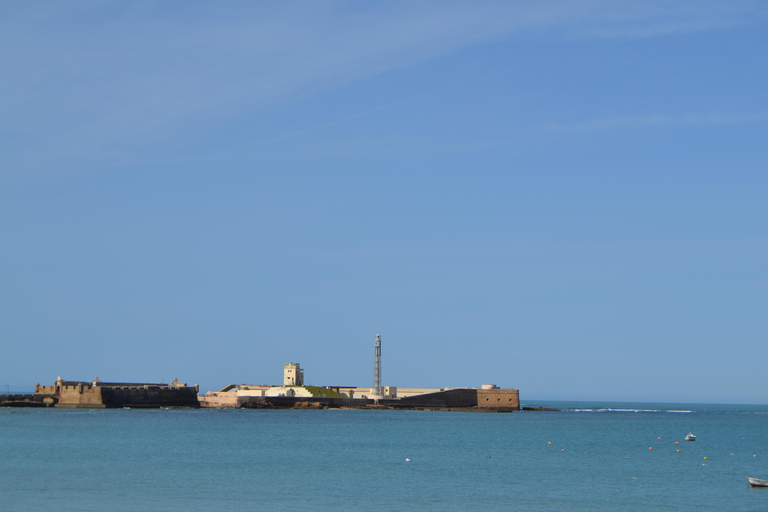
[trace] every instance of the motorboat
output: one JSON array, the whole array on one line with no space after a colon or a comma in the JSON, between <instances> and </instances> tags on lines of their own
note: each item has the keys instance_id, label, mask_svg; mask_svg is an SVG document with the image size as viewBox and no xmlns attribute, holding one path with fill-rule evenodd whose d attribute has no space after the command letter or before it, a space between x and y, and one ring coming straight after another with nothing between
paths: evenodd
<instances>
[{"instance_id":1,"label":"motorboat","mask_svg":"<svg viewBox=\"0 0 768 512\"><path fill-rule=\"evenodd\" d=\"M747 477L750 486L755 487L768 487L768 480L760 479L749 477Z\"/></svg>"},{"instance_id":2,"label":"motorboat","mask_svg":"<svg viewBox=\"0 0 768 512\"><path fill-rule=\"evenodd\" d=\"M694 441L696 440L696 436L692 433L689 433L689 434L685 436L685 441Z\"/></svg>"}]
</instances>

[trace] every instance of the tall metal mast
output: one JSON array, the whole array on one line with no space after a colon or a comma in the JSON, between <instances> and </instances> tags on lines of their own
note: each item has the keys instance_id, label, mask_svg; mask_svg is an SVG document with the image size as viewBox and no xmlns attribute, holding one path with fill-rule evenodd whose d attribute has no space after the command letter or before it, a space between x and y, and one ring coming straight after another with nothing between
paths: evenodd
<instances>
[{"instance_id":1,"label":"tall metal mast","mask_svg":"<svg viewBox=\"0 0 768 512\"><path fill-rule=\"evenodd\" d=\"M381 340L380 335L378 332L375 339L375 357L374 361L373 394L377 396L382 396L381 375Z\"/></svg>"}]
</instances>

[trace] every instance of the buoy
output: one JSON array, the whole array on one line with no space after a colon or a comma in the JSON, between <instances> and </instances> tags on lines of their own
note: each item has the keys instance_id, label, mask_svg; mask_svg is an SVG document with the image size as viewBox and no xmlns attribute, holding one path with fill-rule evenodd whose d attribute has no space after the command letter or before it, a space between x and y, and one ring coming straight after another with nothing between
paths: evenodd
<instances>
[{"instance_id":1,"label":"buoy","mask_svg":"<svg viewBox=\"0 0 768 512\"><path fill-rule=\"evenodd\" d=\"M677 449L677 453L681 452L680 451L680 449Z\"/></svg>"},{"instance_id":2,"label":"buoy","mask_svg":"<svg viewBox=\"0 0 768 512\"><path fill-rule=\"evenodd\" d=\"M406 458L405 460L406 462L410 462L412 460L410 458Z\"/></svg>"},{"instance_id":3,"label":"buoy","mask_svg":"<svg viewBox=\"0 0 768 512\"><path fill-rule=\"evenodd\" d=\"M549 442L547 443L550 445L553 443Z\"/></svg>"},{"instance_id":4,"label":"buoy","mask_svg":"<svg viewBox=\"0 0 768 512\"><path fill-rule=\"evenodd\" d=\"M560 450L564 452L564 449Z\"/></svg>"},{"instance_id":5,"label":"buoy","mask_svg":"<svg viewBox=\"0 0 768 512\"><path fill-rule=\"evenodd\" d=\"M705 460L708 458L705 456L702 458Z\"/></svg>"},{"instance_id":6,"label":"buoy","mask_svg":"<svg viewBox=\"0 0 768 512\"><path fill-rule=\"evenodd\" d=\"M652 447L649 447L649 450L652 450Z\"/></svg>"},{"instance_id":7,"label":"buoy","mask_svg":"<svg viewBox=\"0 0 768 512\"><path fill-rule=\"evenodd\" d=\"M657 440L660 440L662 438L658 437L657 436Z\"/></svg>"},{"instance_id":8,"label":"buoy","mask_svg":"<svg viewBox=\"0 0 768 512\"><path fill-rule=\"evenodd\" d=\"M675 444L677 445L680 443L676 441Z\"/></svg>"}]
</instances>

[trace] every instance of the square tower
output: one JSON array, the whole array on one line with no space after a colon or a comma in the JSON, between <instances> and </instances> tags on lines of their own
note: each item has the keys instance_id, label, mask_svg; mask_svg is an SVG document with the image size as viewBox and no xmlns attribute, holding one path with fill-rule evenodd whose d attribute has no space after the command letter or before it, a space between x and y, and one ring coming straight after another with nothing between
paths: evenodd
<instances>
[{"instance_id":1,"label":"square tower","mask_svg":"<svg viewBox=\"0 0 768 512\"><path fill-rule=\"evenodd\" d=\"M284 365L284 386L304 386L304 376L303 371L298 363L288 363Z\"/></svg>"}]
</instances>

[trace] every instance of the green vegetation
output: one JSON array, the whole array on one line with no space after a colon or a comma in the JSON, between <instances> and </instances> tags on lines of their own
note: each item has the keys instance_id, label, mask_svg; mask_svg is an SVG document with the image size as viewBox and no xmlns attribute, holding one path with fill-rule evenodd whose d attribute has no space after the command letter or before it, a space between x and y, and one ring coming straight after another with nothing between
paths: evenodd
<instances>
[{"instance_id":1,"label":"green vegetation","mask_svg":"<svg viewBox=\"0 0 768 512\"><path fill-rule=\"evenodd\" d=\"M311 392L314 397L344 398L346 396L325 387L313 386L304 386L304 388Z\"/></svg>"}]
</instances>

